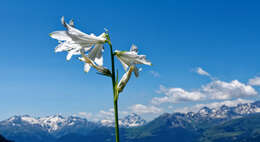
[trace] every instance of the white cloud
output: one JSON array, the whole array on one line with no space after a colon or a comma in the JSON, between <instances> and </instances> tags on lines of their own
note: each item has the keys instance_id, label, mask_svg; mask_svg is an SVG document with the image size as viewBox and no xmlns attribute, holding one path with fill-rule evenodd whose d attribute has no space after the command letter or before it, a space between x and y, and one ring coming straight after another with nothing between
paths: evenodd
<instances>
[{"instance_id":1,"label":"white cloud","mask_svg":"<svg viewBox=\"0 0 260 142\"><path fill-rule=\"evenodd\" d=\"M106 122L110 122L114 121L114 110L115 109L111 108L107 110L100 110L97 114L92 117L93 120L96 121L100 121L98 120ZM118 111L119 115L121 118L126 116L130 114L130 112L123 110L125 111Z\"/></svg>"},{"instance_id":2,"label":"white cloud","mask_svg":"<svg viewBox=\"0 0 260 142\"><path fill-rule=\"evenodd\" d=\"M215 108L219 108L224 105L228 106L230 107L235 106L242 103L242 104L245 103L250 103L254 102L251 100L247 100L239 98L235 100L229 100L220 102L216 102L204 104L197 104L193 106L189 107L186 107L174 110L177 112L181 112L185 113L190 112L198 112L201 108L205 107L212 108L210 109Z\"/></svg>"},{"instance_id":3,"label":"white cloud","mask_svg":"<svg viewBox=\"0 0 260 142\"><path fill-rule=\"evenodd\" d=\"M153 75L151 76L153 76L157 78L161 76L160 75L158 72L152 70L152 71L149 72Z\"/></svg>"},{"instance_id":4,"label":"white cloud","mask_svg":"<svg viewBox=\"0 0 260 142\"><path fill-rule=\"evenodd\" d=\"M110 109L106 111L104 110L100 110L96 116L97 121L98 119L101 120L113 120L114 116L114 112L113 108L110 108Z\"/></svg>"},{"instance_id":5,"label":"white cloud","mask_svg":"<svg viewBox=\"0 0 260 142\"><path fill-rule=\"evenodd\" d=\"M204 70L200 67L198 67L195 71L197 74L205 76L209 76L210 77L211 76L208 72Z\"/></svg>"},{"instance_id":6,"label":"white cloud","mask_svg":"<svg viewBox=\"0 0 260 142\"><path fill-rule=\"evenodd\" d=\"M127 111L119 111L119 115L120 114L124 116L131 114Z\"/></svg>"},{"instance_id":7,"label":"white cloud","mask_svg":"<svg viewBox=\"0 0 260 142\"><path fill-rule=\"evenodd\" d=\"M76 116L83 117L84 118L91 119L93 116L93 114L89 112L78 112L80 113L76 114Z\"/></svg>"},{"instance_id":8,"label":"white cloud","mask_svg":"<svg viewBox=\"0 0 260 142\"><path fill-rule=\"evenodd\" d=\"M256 77L248 80L250 81L248 83L253 86L260 86L260 77Z\"/></svg>"},{"instance_id":9,"label":"white cloud","mask_svg":"<svg viewBox=\"0 0 260 142\"><path fill-rule=\"evenodd\" d=\"M99 115L100 114L103 116L108 117L113 116L114 112L114 110L112 109L107 110L109 111L105 111L103 110L99 111Z\"/></svg>"},{"instance_id":10,"label":"white cloud","mask_svg":"<svg viewBox=\"0 0 260 142\"><path fill-rule=\"evenodd\" d=\"M234 80L230 82L226 82L218 80L209 83L194 91L187 91L181 88L165 88L165 87L161 85L160 90L156 93L160 93L165 95L162 97L154 97L152 100L152 104L170 103L174 103L192 101L201 101L206 99L217 100L225 100L238 98L254 96L258 94L257 93L256 91L252 86L248 85L242 83L237 80Z\"/></svg>"},{"instance_id":11,"label":"white cloud","mask_svg":"<svg viewBox=\"0 0 260 142\"><path fill-rule=\"evenodd\" d=\"M168 109L173 109L173 107L174 106L170 105L169 104Z\"/></svg>"},{"instance_id":12,"label":"white cloud","mask_svg":"<svg viewBox=\"0 0 260 142\"><path fill-rule=\"evenodd\" d=\"M133 112L139 114L153 114L162 113L163 111L162 109L152 105L153 106L148 106L141 104L136 104L128 108Z\"/></svg>"},{"instance_id":13,"label":"white cloud","mask_svg":"<svg viewBox=\"0 0 260 142\"><path fill-rule=\"evenodd\" d=\"M214 99L223 100L235 98L246 97L258 95L255 89L251 86L250 85L246 85L242 83L237 80L234 80L230 82L226 82L217 80L218 81L214 81L202 87L203 92L208 95L210 99Z\"/></svg>"},{"instance_id":14,"label":"white cloud","mask_svg":"<svg viewBox=\"0 0 260 142\"><path fill-rule=\"evenodd\" d=\"M185 91L184 89L180 88L168 88L170 89L163 87L165 86L160 85L160 90L156 92L166 95L163 97L154 97L152 100L152 104L156 104L167 103L173 103L189 101L198 101L203 100L205 99L205 95L199 91L194 91L188 92L190 91Z\"/></svg>"}]
</instances>

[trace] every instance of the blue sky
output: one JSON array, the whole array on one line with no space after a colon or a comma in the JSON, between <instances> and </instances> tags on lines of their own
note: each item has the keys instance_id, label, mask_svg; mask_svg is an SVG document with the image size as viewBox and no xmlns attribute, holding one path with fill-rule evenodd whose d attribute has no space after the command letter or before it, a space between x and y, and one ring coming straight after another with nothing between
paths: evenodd
<instances>
[{"instance_id":1,"label":"blue sky","mask_svg":"<svg viewBox=\"0 0 260 142\"><path fill-rule=\"evenodd\" d=\"M146 54L148 59L154 63L152 67L142 66L143 70L139 78L132 77L128 85L120 97L119 101L121 116L136 111L143 115L150 116L155 114L143 109L155 112L171 112L199 104L208 104L214 102L232 101L245 102L258 99L260 68L259 60L260 46L260 10L258 1L238 1L233 0L227 1L223 0L213 1L202 0L200 1L176 0L144 1L139 0L123 1L82 1L76 0L72 1L38 1L28 0L26 1L2 1L0 7L1 26L0 79L0 93L1 97L0 112L0 119L4 119L16 114L27 114L35 116L45 116L60 113L64 115L79 114L85 114L91 119L106 114L99 111L108 112L112 105L112 93L111 80L98 75L92 70L87 75L83 70L83 64L74 57L71 61L65 61L66 53L54 53L54 48L58 44L56 40L50 38L48 34L56 30L64 30L60 22L61 16L65 16L65 20L74 19L76 27L87 33L101 34L104 28L109 28L114 49L128 50L133 43L137 45L141 54ZM215 94L207 90L207 86L216 89L212 91L221 95L228 95L225 98L216 97L216 93ZM107 48L105 48L104 56L107 60L103 61L109 66L109 56ZM197 73L198 66L212 76ZM152 99L164 97L164 101L152 103ZM117 67L121 76L124 70L117 61ZM194 100L193 95L200 97ZM177 88L182 89L182 94ZM235 79L239 82L231 82Z\"/></svg>"}]
</instances>

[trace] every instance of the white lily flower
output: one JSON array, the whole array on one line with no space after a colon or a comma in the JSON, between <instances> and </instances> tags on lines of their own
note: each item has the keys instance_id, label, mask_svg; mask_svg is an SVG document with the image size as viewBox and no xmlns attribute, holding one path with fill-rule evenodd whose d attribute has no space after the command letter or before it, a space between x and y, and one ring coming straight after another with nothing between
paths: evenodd
<instances>
[{"instance_id":1,"label":"white lily flower","mask_svg":"<svg viewBox=\"0 0 260 142\"><path fill-rule=\"evenodd\" d=\"M67 30L65 31L56 31L51 33L50 36L53 38L58 40L60 44L55 48L55 52L59 52L66 51L68 52L67 59L68 60L70 60L73 55L80 55L80 49L84 49L85 52L88 51L94 46L94 48L90 51L90 55L91 59L97 63L98 65L102 65L103 63L102 53L103 49L103 45L106 41L105 33L100 34L102 35L96 36L93 34L87 34L75 28L74 27L74 23L71 19L70 24L68 24L64 21L64 17L62 17L61 20L62 23Z\"/></svg>"},{"instance_id":2,"label":"white lily flower","mask_svg":"<svg viewBox=\"0 0 260 142\"><path fill-rule=\"evenodd\" d=\"M83 53L85 52L81 50L81 53L82 57L79 57L79 60L83 61L85 63L84 66L84 70L85 72L89 72L89 71L91 67L91 66L101 73L102 75L111 76L111 74L110 70L106 69L105 67L101 66L95 64L94 61L93 61Z\"/></svg>"},{"instance_id":3,"label":"white lily flower","mask_svg":"<svg viewBox=\"0 0 260 142\"><path fill-rule=\"evenodd\" d=\"M138 77L139 71L136 66L136 64L139 64L152 65L151 62L146 60L146 56L144 55L138 55L138 48L134 45L132 45L130 49L130 51L120 51L116 50L115 53L115 54L123 66L123 68L124 68L126 72L129 66L134 66L134 68L135 76Z\"/></svg>"},{"instance_id":4,"label":"white lily flower","mask_svg":"<svg viewBox=\"0 0 260 142\"><path fill-rule=\"evenodd\" d=\"M117 89L118 89L118 93L122 92L124 88L129 80L133 71L135 67L136 66L130 66L130 68L128 70L123 76L118 84Z\"/></svg>"}]
</instances>

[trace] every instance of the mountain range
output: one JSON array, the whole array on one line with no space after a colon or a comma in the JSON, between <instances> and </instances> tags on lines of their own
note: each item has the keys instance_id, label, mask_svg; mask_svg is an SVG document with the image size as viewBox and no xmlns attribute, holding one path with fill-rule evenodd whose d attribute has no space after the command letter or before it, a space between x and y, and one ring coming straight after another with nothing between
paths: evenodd
<instances>
[{"instance_id":1,"label":"mountain range","mask_svg":"<svg viewBox=\"0 0 260 142\"><path fill-rule=\"evenodd\" d=\"M120 124L121 138L122 142L154 142L161 141L204 142L231 142L240 141L251 142L260 141L260 100L253 103L239 104L237 106L229 107L225 105L218 108L213 108L203 107L198 112L178 113L164 113L148 123L137 114L132 114L120 120ZM45 117L40 117L36 118L28 115L24 115L20 116L14 116L0 122L0 133L8 139L17 142L69 142L74 141L81 142L96 142L105 141L110 142L114 141L114 133L113 122L107 121L91 122L84 118L74 116L64 117L60 115L56 115Z\"/></svg>"},{"instance_id":2,"label":"mountain range","mask_svg":"<svg viewBox=\"0 0 260 142\"><path fill-rule=\"evenodd\" d=\"M1 135L0 136L0 142L13 142L11 141L10 141L5 138Z\"/></svg>"}]
</instances>

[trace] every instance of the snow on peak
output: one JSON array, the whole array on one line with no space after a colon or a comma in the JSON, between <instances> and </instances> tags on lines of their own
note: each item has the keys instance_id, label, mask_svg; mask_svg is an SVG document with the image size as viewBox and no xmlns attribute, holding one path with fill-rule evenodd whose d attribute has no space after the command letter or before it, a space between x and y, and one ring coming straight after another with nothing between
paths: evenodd
<instances>
[{"instance_id":1,"label":"snow on peak","mask_svg":"<svg viewBox=\"0 0 260 142\"><path fill-rule=\"evenodd\" d=\"M62 128L65 126L71 126L75 124L81 123L83 124L88 121L85 118L75 117L74 116L64 117L60 115L53 115L45 117L41 117L37 118L29 116L30 115L24 115L20 116L14 116L4 121L2 121L2 123L7 124L14 126L21 126L30 124L33 125L38 125L45 129L49 132L53 132Z\"/></svg>"},{"instance_id":2,"label":"snow on peak","mask_svg":"<svg viewBox=\"0 0 260 142\"><path fill-rule=\"evenodd\" d=\"M53 115L51 116L39 118L40 124L42 126L48 129L49 132L57 130L60 128L65 126L66 124L66 118L62 117L64 116L58 115Z\"/></svg>"},{"instance_id":3,"label":"snow on peak","mask_svg":"<svg viewBox=\"0 0 260 142\"><path fill-rule=\"evenodd\" d=\"M198 113L201 115L205 116L209 115L212 111L211 109L207 107L204 107L200 109Z\"/></svg>"},{"instance_id":4,"label":"snow on peak","mask_svg":"<svg viewBox=\"0 0 260 142\"><path fill-rule=\"evenodd\" d=\"M243 116L241 115L246 115L248 114L260 112L260 104L259 106L256 102L254 103L249 103L239 104L236 106L232 106L222 105L222 106L218 108L214 108L210 109L211 108L205 107L202 108L196 113L203 117L220 118L235 118Z\"/></svg>"},{"instance_id":5,"label":"snow on peak","mask_svg":"<svg viewBox=\"0 0 260 142\"><path fill-rule=\"evenodd\" d=\"M21 115L21 120L27 122L31 124L39 124L40 123L38 119L35 118L28 115L23 115L22 117Z\"/></svg>"},{"instance_id":6,"label":"snow on peak","mask_svg":"<svg viewBox=\"0 0 260 142\"><path fill-rule=\"evenodd\" d=\"M105 120L100 120L101 125L111 127L113 127L114 123L114 121L113 120L103 119Z\"/></svg>"},{"instance_id":7,"label":"snow on peak","mask_svg":"<svg viewBox=\"0 0 260 142\"><path fill-rule=\"evenodd\" d=\"M131 114L121 119L119 119L119 125L122 127L135 127L143 125L147 122L138 115L134 113ZM114 127L114 121L112 120L102 120L98 122L102 124L101 125L110 127Z\"/></svg>"},{"instance_id":8,"label":"snow on peak","mask_svg":"<svg viewBox=\"0 0 260 142\"><path fill-rule=\"evenodd\" d=\"M259 107L258 107L255 105L249 104L251 103L248 103L244 104L240 104L236 107L234 111L237 113L242 114L247 114L254 113L259 111Z\"/></svg>"},{"instance_id":9,"label":"snow on peak","mask_svg":"<svg viewBox=\"0 0 260 142\"><path fill-rule=\"evenodd\" d=\"M119 120L119 124L124 127L134 127L143 125L147 122L138 115L134 113L133 113L129 115L124 118Z\"/></svg>"}]
</instances>

